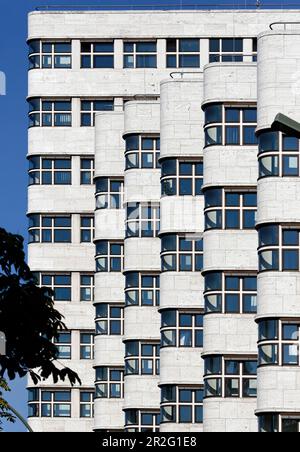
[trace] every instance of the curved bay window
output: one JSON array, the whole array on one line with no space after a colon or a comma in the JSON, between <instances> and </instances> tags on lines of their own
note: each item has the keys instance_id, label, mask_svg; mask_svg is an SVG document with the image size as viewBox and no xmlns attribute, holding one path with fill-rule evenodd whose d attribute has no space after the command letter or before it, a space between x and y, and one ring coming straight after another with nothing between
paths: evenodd
<instances>
[{"instance_id":1,"label":"curved bay window","mask_svg":"<svg viewBox=\"0 0 300 452\"><path fill-rule=\"evenodd\" d=\"M300 177L299 160L299 139L295 137L286 135L280 132L276 132L268 130L259 135L258 139L259 147L259 153L258 157L259 167L259 178L268 177Z\"/></svg>"},{"instance_id":2,"label":"curved bay window","mask_svg":"<svg viewBox=\"0 0 300 452\"><path fill-rule=\"evenodd\" d=\"M205 191L205 207L204 211L205 219L205 229L254 229L255 227L257 204L257 196L256 191L231 189L221 188L210 188Z\"/></svg>"},{"instance_id":3,"label":"curved bay window","mask_svg":"<svg viewBox=\"0 0 300 452\"><path fill-rule=\"evenodd\" d=\"M52 216L36 214L28 215L29 221L29 243L71 243L71 235L72 221L70 215L66 216Z\"/></svg>"},{"instance_id":4,"label":"curved bay window","mask_svg":"<svg viewBox=\"0 0 300 452\"><path fill-rule=\"evenodd\" d=\"M37 40L31 40L28 42L29 50L28 56L29 60L29 69L53 69L51 68L60 69L67 69L71 68L72 64L72 45L70 41L58 41L52 42Z\"/></svg>"},{"instance_id":5,"label":"curved bay window","mask_svg":"<svg viewBox=\"0 0 300 452\"><path fill-rule=\"evenodd\" d=\"M204 106L205 118L205 124L204 128L205 138L205 147L216 145L225 146L239 146L246 145L257 146L257 139L255 133L257 122L257 111L256 106L252 105L238 106L240 105L209 104L211 105Z\"/></svg>"},{"instance_id":6,"label":"curved bay window","mask_svg":"<svg viewBox=\"0 0 300 452\"><path fill-rule=\"evenodd\" d=\"M113 241L102 240L95 242L96 248L96 272L123 272L124 256L124 246L123 242Z\"/></svg>"},{"instance_id":7,"label":"curved bay window","mask_svg":"<svg viewBox=\"0 0 300 452\"><path fill-rule=\"evenodd\" d=\"M148 202L143 203L137 202L136 203L132 202L126 204L126 219L125 223L126 227L126 238L135 237L157 237L159 232L160 226L160 208L159 204Z\"/></svg>"},{"instance_id":8,"label":"curved bay window","mask_svg":"<svg viewBox=\"0 0 300 452\"><path fill-rule=\"evenodd\" d=\"M204 358L205 364L205 368L204 383L205 387L204 396L207 398L217 397L228 398L247 398L256 397L257 393L257 381L256 377L257 371L257 360L252 358L241 358L218 356L208 356Z\"/></svg>"},{"instance_id":9,"label":"curved bay window","mask_svg":"<svg viewBox=\"0 0 300 452\"><path fill-rule=\"evenodd\" d=\"M250 274L242 274L219 272L210 272L205 275L205 289L204 293L205 307L205 313L251 314L257 312L257 279L256 275Z\"/></svg>"},{"instance_id":10,"label":"curved bay window","mask_svg":"<svg viewBox=\"0 0 300 452\"><path fill-rule=\"evenodd\" d=\"M124 276L126 276L125 299L126 306L159 306L160 302L160 278L159 274L145 273L133 272L129 272Z\"/></svg>"},{"instance_id":11,"label":"curved bay window","mask_svg":"<svg viewBox=\"0 0 300 452\"><path fill-rule=\"evenodd\" d=\"M97 366L95 369L95 398L120 399L124 397L124 368L112 367Z\"/></svg>"},{"instance_id":12,"label":"curved bay window","mask_svg":"<svg viewBox=\"0 0 300 452\"><path fill-rule=\"evenodd\" d=\"M266 413L258 416L259 424L259 432L266 433L276 433L280 432L287 433L300 433L300 412L296 413Z\"/></svg>"},{"instance_id":13,"label":"curved bay window","mask_svg":"<svg viewBox=\"0 0 300 452\"><path fill-rule=\"evenodd\" d=\"M291 226L287 226L276 224L271 224L273 225L261 226L258 231L259 233L259 271L299 271L300 267L299 256L299 247L300 249L299 238L300 228Z\"/></svg>"},{"instance_id":14,"label":"curved bay window","mask_svg":"<svg viewBox=\"0 0 300 452\"><path fill-rule=\"evenodd\" d=\"M71 181L72 169L71 158L57 158L49 157L33 156L29 158L29 169L28 173L29 177L29 185L41 184L42 185L70 185Z\"/></svg>"},{"instance_id":15,"label":"curved bay window","mask_svg":"<svg viewBox=\"0 0 300 452\"><path fill-rule=\"evenodd\" d=\"M202 271L203 265L203 239L188 237L190 236L182 236L178 234L168 234L161 237L161 257L162 271L174 271L178 272L183 271Z\"/></svg>"},{"instance_id":16,"label":"curved bay window","mask_svg":"<svg viewBox=\"0 0 300 452\"><path fill-rule=\"evenodd\" d=\"M195 388L173 385L163 385L161 388L161 423L203 423L203 401L204 391L201 386Z\"/></svg>"},{"instance_id":17,"label":"curved bay window","mask_svg":"<svg viewBox=\"0 0 300 452\"><path fill-rule=\"evenodd\" d=\"M125 341L125 375L159 375L160 369L159 370L160 358L160 344L153 342L129 341Z\"/></svg>"},{"instance_id":18,"label":"curved bay window","mask_svg":"<svg viewBox=\"0 0 300 452\"><path fill-rule=\"evenodd\" d=\"M203 347L203 311L187 311L171 309L161 311L161 347L184 347L188 348L195 347L199 348Z\"/></svg>"},{"instance_id":19,"label":"curved bay window","mask_svg":"<svg viewBox=\"0 0 300 452\"><path fill-rule=\"evenodd\" d=\"M124 178L108 178L100 177L95 179L96 191L96 209L123 209L124 182Z\"/></svg>"},{"instance_id":20,"label":"curved bay window","mask_svg":"<svg viewBox=\"0 0 300 452\"><path fill-rule=\"evenodd\" d=\"M38 98L32 98L28 101L29 103L29 127L68 127L72 126L71 100L69 99L61 100L63 99L51 100L44 99Z\"/></svg>"},{"instance_id":21,"label":"curved bay window","mask_svg":"<svg viewBox=\"0 0 300 452\"><path fill-rule=\"evenodd\" d=\"M124 327L124 306L115 304L102 303L95 305L96 312L95 325L96 335L123 335Z\"/></svg>"},{"instance_id":22,"label":"curved bay window","mask_svg":"<svg viewBox=\"0 0 300 452\"><path fill-rule=\"evenodd\" d=\"M158 137L139 135L130 135L125 138L126 147L125 154L125 170L133 169L137 168L142 169L153 169L160 168L158 161L160 154L160 138Z\"/></svg>"},{"instance_id":23,"label":"curved bay window","mask_svg":"<svg viewBox=\"0 0 300 452\"><path fill-rule=\"evenodd\" d=\"M166 159L161 162L162 171L161 184L161 190L162 196L175 196L173 195L185 196L189 195L194 196L202 195L203 175L203 161L189 161L177 159Z\"/></svg>"},{"instance_id":24,"label":"curved bay window","mask_svg":"<svg viewBox=\"0 0 300 452\"><path fill-rule=\"evenodd\" d=\"M159 432L160 418L160 412L153 410L149 410L131 409L129 410L124 410L125 414L125 432Z\"/></svg>"},{"instance_id":25,"label":"curved bay window","mask_svg":"<svg viewBox=\"0 0 300 452\"><path fill-rule=\"evenodd\" d=\"M259 365L262 366L272 365L281 366L300 366L299 357L299 342L300 334L299 336L300 320L270 319L267 320L261 320L258 322L259 328L259 340L258 344L259 358Z\"/></svg>"}]
</instances>

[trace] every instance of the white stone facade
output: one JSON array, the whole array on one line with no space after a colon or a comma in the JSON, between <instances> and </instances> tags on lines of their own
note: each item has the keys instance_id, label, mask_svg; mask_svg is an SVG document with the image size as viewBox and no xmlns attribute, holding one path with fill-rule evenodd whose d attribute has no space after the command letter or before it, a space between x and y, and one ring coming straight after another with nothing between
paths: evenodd
<instances>
[{"instance_id":1,"label":"white stone facade","mask_svg":"<svg viewBox=\"0 0 300 452\"><path fill-rule=\"evenodd\" d=\"M41 107L31 108L28 147L30 184L28 189L29 243L28 257L31 269L39 274L39 282L55 290L55 306L65 317L68 334L61 338L59 365L67 365L80 374L82 386L44 381L36 387L29 381L29 421L34 431L77 431L252 432L269 430L270 418L278 430L285 431L287 418L292 420L293 429L300 416L299 385L299 366L286 365L279 351L281 345L290 347L290 355L295 349L295 335L289 340L279 333L265 343L257 343L259 323L260 335L266 320L276 321L277 329L300 324L298 301L300 294L299 271L283 271L284 259L279 259L278 269L260 272L261 258L257 229L274 224L281 235L284 228L294 231L300 230L299 207L299 177L258 177L258 147L254 137L270 131L275 115L280 112L300 122L299 81L299 31L296 26L268 26L273 22L295 22L300 15L298 11L271 10L227 11L37 11L29 14L29 40L32 67L29 71L28 102ZM278 351L278 361L253 369L264 344ZM281 239L266 251L281 253ZM95 65L98 57L104 67L92 68L86 65ZM145 50L150 43L155 43L155 50Z\"/></svg>"}]
</instances>

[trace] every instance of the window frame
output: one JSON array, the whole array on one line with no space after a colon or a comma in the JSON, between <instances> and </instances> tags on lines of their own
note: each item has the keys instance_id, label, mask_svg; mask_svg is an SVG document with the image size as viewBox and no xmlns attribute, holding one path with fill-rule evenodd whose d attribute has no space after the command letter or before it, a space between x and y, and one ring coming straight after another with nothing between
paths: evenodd
<instances>
[{"instance_id":1,"label":"window frame","mask_svg":"<svg viewBox=\"0 0 300 452\"><path fill-rule=\"evenodd\" d=\"M115 45L114 39L110 40L96 41L87 41L81 40L80 45L80 65L81 69L114 69L115 65L115 54L114 49ZM97 57L98 55L99 57L106 56L112 57L112 65L97 67L97 65L95 65L95 57ZM113 45L113 50L108 52L103 51L99 53L96 49L95 51L95 46L98 44L104 44L108 43ZM82 48L82 44L90 44L92 50L88 51L83 51ZM83 63L83 58L85 57L90 57L90 66L85 66Z\"/></svg>"},{"instance_id":2,"label":"window frame","mask_svg":"<svg viewBox=\"0 0 300 452\"><path fill-rule=\"evenodd\" d=\"M160 155L160 135L150 134L131 134L124 137L125 145L125 171L135 170L138 169L143 170L160 169L160 165L159 161ZM153 140L153 145L152 149L143 149L143 140ZM144 156L148 155L152 155L152 166L144 166ZM137 144L135 147L138 149L129 149L128 140L133 139L137 140ZM133 159L130 163L130 157L134 157L136 164L133 163Z\"/></svg>"},{"instance_id":3,"label":"window frame","mask_svg":"<svg viewBox=\"0 0 300 452\"><path fill-rule=\"evenodd\" d=\"M38 69L72 69L72 40L50 40L52 41L44 40L33 39L28 41L29 50L28 54L29 66L29 70ZM56 57L65 57L69 58L69 63L66 67L60 66L56 64ZM70 44L70 51L58 52L54 49L57 44ZM34 42L39 43L39 50L31 52L30 49L30 45ZM44 57L51 57L51 66L44 65L43 61ZM51 45L51 50L47 52L43 50L43 44ZM33 59L33 62L30 60Z\"/></svg>"},{"instance_id":4,"label":"window frame","mask_svg":"<svg viewBox=\"0 0 300 452\"><path fill-rule=\"evenodd\" d=\"M166 68L201 68L201 38L166 38ZM180 46L183 41L187 41L189 40L198 41L199 47L199 51L184 51L180 50ZM198 57L198 63L195 65L188 65L180 64L181 60L185 55L189 57L193 56ZM175 51L168 51L168 41L175 41L176 49ZM168 63L169 57L175 57L175 65L171 65Z\"/></svg>"},{"instance_id":5,"label":"window frame","mask_svg":"<svg viewBox=\"0 0 300 452\"><path fill-rule=\"evenodd\" d=\"M160 273L150 272L138 272L130 271L125 274L125 308L133 306L146 307L154 306L158 307L160 304ZM143 292L151 292L153 301L152 304L143 304ZM152 278L152 286L143 286L143 280L145 277ZM137 284L129 285L128 280L133 274L137 280ZM135 298L134 302L129 303L128 300L132 292L131 300Z\"/></svg>"},{"instance_id":6,"label":"window frame","mask_svg":"<svg viewBox=\"0 0 300 452\"><path fill-rule=\"evenodd\" d=\"M96 253L95 257L96 263L96 273L122 273L124 268L124 241L120 240L95 240L96 249ZM98 252L97 247L101 242L108 251L104 254ZM120 254L113 253L112 248L115 245L120 246L121 250ZM117 258L119 263L120 260L120 269L116 270L113 269L113 263ZM100 265L100 260L102 259L104 263L104 267Z\"/></svg>"},{"instance_id":7,"label":"window frame","mask_svg":"<svg viewBox=\"0 0 300 452\"><path fill-rule=\"evenodd\" d=\"M203 238L198 238L192 237L190 240L187 235L173 233L171 234L164 234L161 238L161 273L169 271L176 272L201 272L203 267ZM175 240L175 249L171 250L163 250L163 240L168 237ZM189 270L185 269L181 269L182 262L181 261L181 256L186 257L191 257L191 262ZM191 242L192 250L180 250L180 242L182 238L187 242ZM198 268L197 257L201 257L202 263L201 269ZM197 250L197 244L202 244L202 250ZM171 258L171 264L167 263L166 258ZM167 265L170 268L163 268Z\"/></svg>"},{"instance_id":8,"label":"window frame","mask_svg":"<svg viewBox=\"0 0 300 452\"><path fill-rule=\"evenodd\" d=\"M195 161L196 160L187 160L183 158L170 158L164 159L161 163L162 170L161 177L161 197L174 196L202 196L203 194L201 189L201 193L197 193L197 182L202 180L201 188L203 184L203 159ZM175 163L176 168L174 174L169 174L165 175L163 170L164 164L172 161L176 162ZM192 193L186 194L181 192L181 181L185 180L191 182ZM186 175L180 173L181 164L185 164L192 165L192 174ZM174 183L175 192L166 193L166 187L163 186L170 181L172 186ZM197 173L197 166L202 164L202 175Z\"/></svg>"},{"instance_id":9,"label":"window frame","mask_svg":"<svg viewBox=\"0 0 300 452\"><path fill-rule=\"evenodd\" d=\"M204 317L204 313L203 309L194 310L180 309L166 309L161 312L161 325L160 329L161 339L161 343L160 345L161 349L166 348L177 348L194 349L203 348L203 341L204 329L203 325ZM175 316L175 320L174 325L164 325L163 320L163 315L166 313ZM181 316L185 316L183 315L190 316L192 321L191 325L181 325ZM202 333L202 340L200 345L197 345L198 338L197 335ZM188 333L190 337L190 342L184 343L186 339L184 333ZM201 316L202 320L201 325L197 325L197 317ZM164 336L165 340L169 340L171 342L168 344L164 344ZM166 336L166 333L171 333L169 337Z\"/></svg>"},{"instance_id":10,"label":"window frame","mask_svg":"<svg viewBox=\"0 0 300 452\"><path fill-rule=\"evenodd\" d=\"M160 376L160 343L156 341L152 340L148 341L138 340L128 340L123 343L125 343L125 356L124 360L125 364L125 369L124 373L125 377L138 376ZM133 354L129 354L128 349L128 345L132 345L134 344L137 349L137 353ZM152 372L145 372L143 362L147 362L152 364L151 365ZM152 347L152 355L143 354L143 347ZM134 371L132 372L127 371L131 368Z\"/></svg>"},{"instance_id":11,"label":"window frame","mask_svg":"<svg viewBox=\"0 0 300 452\"><path fill-rule=\"evenodd\" d=\"M157 54L158 56L157 47L157 40L155 39L149 40L123 40L123 69L153 69L157 68ZM148 52L141 52L137 51L137 45L145 43L150 43L155 44L156 48L155 53L154 51ZM146 65L140 66L138 64L138 57L147 57L147 56L151 57L155 57L155 62L154 66L144 66ZM130 56L133 58L133 65L131 66L126 65L126 58ZM133 45L133 51L126 51L124 47L128 44Z\"/></svg>"}]
</instances>

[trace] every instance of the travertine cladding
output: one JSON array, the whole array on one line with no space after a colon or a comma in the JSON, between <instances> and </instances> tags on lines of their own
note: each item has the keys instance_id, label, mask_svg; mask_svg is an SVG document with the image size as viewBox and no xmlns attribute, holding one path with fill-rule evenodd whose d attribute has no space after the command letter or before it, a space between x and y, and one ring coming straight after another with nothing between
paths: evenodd
<instances>
[{"instance_id":1,"label":"travertine cladding","mask_svg":"<svg viewBox=\"0 0 300 452\"><path fill-rule=\"evenodd\" d=\"M197 36L210 37L233 37L252 37L267 28L272 21L296 21L299 14L295 10L255 10L251 11L235 10L202 11L190 10L184 11L180 10L152 11L128 11L37 11L29 13L29 34L28 39L49 38L54 39L64 37L76 39L104 39L117 38L135 39L141 36L145 38L164 38L172 36L193 37Z\"/></svg>"},{"instance_id":2,"label":"travertine cladding","mask_svg":"<svg viewBox=\"0 0 300 452\"><path fill-rule=\"evenodd\" d=\"M49 244L42 243L42 244L35 243L30 245L28 248L28 258L30 265L32 271L65 272L72 271L93 272L95 269L94 255L95 253L93 244L69 244L55 244L57 243Z\"/></svg>"},{"instance_id":3,"label":"travertine cladding","mask_svg":"<svg viewBox=\"0 0 300 452\"><path fill-rule=\"evenodd\" d=\"M93 331L95 327L94 323L94 319L95 313L94 308L92 304L88 305L85 302L74 301L70 302L59 302L59 306L57 306L60 312L63 316L65 320L64 321L69 328L70 319L68 319L72 318L72 325L71 325L74 330L86 330ZM90 366L90 362L86 365Z\"/></svg>"},{"instance_id":4,"label":"travertine cladding","mask_svg":"<svg viewBox=\"0 0 300 452\"><path fill-rule=\"evenodd\" d=\"M300 38L299 27L295 24L295 30L284 31L282 27L273 31L264 32L258 36L258 129L269 128L273 122L277 113L282 113L297 121L300 121L300 93L299 86L300 64L300 56L299 52ZM296 13L293 22L297 20L298 15Z\"/></svg>"},{"instance_id":5,"label":"travertine cladding","mask_svg":"<svg viewBox=\"0 0 300 452\"><path fill-rule=\"evenodd\" d=\"M161 190L160 185L160 170L150 169L131 169L125 171L124 181L125 181L124 203L133 202L160 202L160 194Z\"/></svg>"},{"instance_id":6,"label":"travertine cladding","mask_svg":"<svg viewBox=\"0 0 300 452\"><path fill-rule=\"evenodd\" d=\"M148 410L155 409L159 409L160 403L160 393L158 389L159 378L155 376L145 376L147 375L139 376L132 375L128 376L125 376L125 391L124 404L123 409L132 409L145 408Z\"/></svg>"},{"instance_id":7,"label":"travertine cladding","mask_svg":"<svg viewBox=\"0 0 300 452\"><path fill-rule=\"evenodd\" d=\"M238 353L244 355L246 350L249 353L256 353L257 349L257 326L254 321L253 315L241 314L211 314L204 317L204 350L209 353L232 354Z\"/></svg>"},{"instance_id":8,"label":"travertine cladding","mask_svg":"<svg viewBox=\"0 0 300 452\"><path fill-rule=\"evenodd\" d=\"M92 432L94 427L94 423L93 419L87 419L80 418L78 413L78 416L67 419L65 418L60 419L58 418L47 418L47 422L45 422L45 418L30 418L29 423L31 427L34 432L81 432ZM78 403L79 406L79 400Z\"/></svg>"},{"instance_id":9,"label":"travertine cladding","mask_svg":"<svg viewBox=\"0 0 300 452\"><path fill-rule=\"evenodd\" d=\"M182 433L203 432L203 424L190 424L192 423L184 424L171 423L167 422L169 423L161 423L160 426L160 433L168 432L171 433L173 432Z\"/></svg>"},{"instance_id":10,"label":"travertine cladding","mask_svg":"<svg viewBox=\"0 0 300 452\"><path fill-rule=\"evenodd\" d=\"M219 102L225 102L230 101L239 102L243 101L256 102L257 98L257 67L256 63L248 63L244 62L240 63L234 62L236 63L212 63L204 67L203 104Z\"/></svg>"},{"instance_id":11,"label":"travertine cladding","mask_svg":"<svg viewBox=\"0 0 300 452\"><path fill-rule=\"evenodd\" d=\"M155 340L160 339L159 329L160 327L160 316L158 310L154 307L145 307L147 306L140 307L130 306L125 308L124 315L124 340Z\"/></svg>"},{"instance_id":12,"label":"travertine cladding","mask_svg":"<svg viewBox=\"0 0 300 452\"><path fill-rule=\"evenodd\" d=\"M160 385L173 384L181 384L185 385L194 384L198 385L202 383L204 370L204 363L200 356L200 350L174 347L166 347L161 349L160 356L161 362L162 364L160 370Z\"/></svg>"},{"instance_id":13,"label":"travertine cladding","mask_svg":"<svg viewBox=\"0 0 300 452\"><path fill-rule=\"evenodd\" d=\"M203 131L204 117L201 108L201 104L203 100L203 75L199 72L195 78L191 78L187 76L179 79L170 79L162 81L160 86L161 94L161 151L160 158L171 157L199 157L202 155L203 143Z\"/></svg>"},{"instance_id":14,"label":"travertine cladding","mask_svg":"<svg viewBox=\"0 0 300 452\"><path fill-rule=\"evenodd\" d=\"M191 196L166 196L161 198L161 225L160 234L181 232L191 236L191 237L199 235L204 228L204 218L203 214L204 202L204 196L199 196L195 197Z\"/></svg>"},{"instance_id":15,"label":"travertine cladding","mask_svg":"<svg viewBox=\"0 0 300 452\"><path fill-rule=\"evenodd\" d=\"M124 237L125 227L124 229L125 215L125 209L100 209L95 211L95 241L100 240L111 240L115 239L118 240L122 240Z\"/></svg>"},{"instance_id":16,"label":"travertine cladding","mask_svg":"<svg viewBox=\"0 0 300 452\"><path fill-rule=\"evenodd\" d=\"M300 368L291 366L287 367L281 367L276 366L272 367L260 367L258 370L258 376L259 388L257 402L257 411L271 412L282 411L299 412L300 400L300 393L299 389L300 383Z\"/></svg>"},{"instance_id":17,"label":"travertine cladding","mask_svg":"<svg viewBox=\"0 0 300 452\"><path fill-rule=\"evenodd\" d=\"M95 419L95 423L93 427L96 430L102 430L106 429L113 430L117 429L119 430L123 429L124 423L124 415L122 410L123 406L123 400L117 399L95 399L94 415Z\"/></svg>"},{"instance_id":18,"label":"travertine cladding","mask_svg":"<svg viewBox=\"0 0 300 452\"><path fill-rule=\"evenodd\" d=\"M95 273L95 303L114 303L112 302L123 303L124 301L124 297L125 277L120 273L106 273Z\"/></svg>"},{"instance_id":19,"label":"travertine cladding","mask_svg":"<svg viewBox=\"0 0 300 452\"><path fill-rule=\"evenodd\" d=\"M120 366L124 365L125 346L122 341L122 336L109 336L95 335L95 351L94 366Z\"/></svg>"},{"instance_id":20,"label":"travertine cladding","mask_svg":"<svg viewBox=\"0 0 300 452\"><path fill-rule=\"evenodd\" d=\"M296 272L269 272L263 272L258 275L258 317L283 317L288 316L289 318L294 317L300 317L300 306L299 302L300 286L300 273Z\"/></svg>"},{"instance_id":21,"label":"travertine cladding","mask_svg":"<svg viewBox=\"0 0 300 452\"><path fill-rule=\"evenodd\" d=\"M257 183L258 170L257 159L257 148L252 146L252 147L243 146L242 149L237 149L236 147L226 146L226 149L222 146L211 146L203 150L204 156L204 184L206 187L211 186L228 186L229 184L243 186L256 185Z\"/></svg>"},{"instance_id":22,"label":"travertine cladding","mask_svg":"<svg viewBox=\"0 0 300 452\"><path fill-rule=\"evenodd\" d=\"M160 249L161 247L159 238L127 238L124 243L124 252L125 256L124 263L124 272L133 271L156 271L160 269Z\"/></svg>"},{"instance_id":23,"label":"travertine cladding","mask_svg":"<svg viewBox=\"0 0 300 452\"><path fill-rule=\"evenodd\" d=\"M199 272L163 272L160 277L160 309L193 308L198 308L203 307L203 278Z\"/></svg>"},{"instance_id":24,"label":"travertine cladding","mask_svg":"<svg viewBox=\"0 0 300 452\"><path fill-rule=\"evenodd\" d=\"M254 415L254 413L256 406L256 399L239 399L237 404L237 400L225 399L205 399L204 404L204 414L205 418L204 427L204 432L222 432L231 433L229 432L244 433L257 432L257 420Z\"/></svg>"},{"instance_id":25,"label":"travertine cladding","mask_svg":"<svg viewBox=\"0 0 300 452\"><path fill-rule=\"evenodd\" d=\"M40 155L41 153L53 155L57 154L61 156L64 155L94 155L95 150L94 129L90 127L74 127L53 128L37 127L33 127L28 130L28 152L31 156L35 154Z\"/></svg>"},{"instance_id":26,"label":"travertine cladding","mask_svg":"<svg viewBox=\"0 0 300 452\"><path fill-rule=\"evenodd\" d=\"M159 101L148 101L142 100L140 101L130 101L125 103L124 110L124 114L125 118L124 125L124 131L123 136L125 137L129 134L140 134L147 133L160 134L160 105Z\"/></svg>"},{"instance_id":27,"label":"travertine cladding","mask_svg":"<svg viewBox=\"0 0 300 452\"><path fill-rule=\"evenodd\" d=\"M278 222L276 223L285 222L290 223L299 222L300 202L300 183L299 178L277 177L273 178L269 177L258 180L258 200L257 223Z\"/></svg>"},{"instance_id":28,"label":"travertine cladding","mask_svg":"<svg viewBox=\"0 0 300 452\"><path fill-rule=\"evenodd\" d=\"M124 151L125 147L122 135L124 124L124 112L107 112L105 113L97 113L95 117L95 177L119 176L123 176L124 172Z\"/></svg>"},{"instance_id":29,"label":"travertine cladding","mask_svg":"<svg viewBox=\"0 0 300 452\"><path fill-rule=\"evenodd\" d=\"M240 271L241 267L248 270L257 270L257 234L255 230L251 231L219 230L221 231L216 230L212 231L208 231L204 233L204 247L205 251L204 256L204 267L205 271L214 270L235 270Z\"/></svg>"},{"instance_id":30,"label":"travertine cladding","mask_svg":"<svg viewBox=\"0 0 300 452\"><path fill-rule=\"evenodd\" d=\"M28 213L52 213L55 211L60 213L65 212L69 213L71 205L74 213L78 213L82 214L86 213L90 213L94 211L94 187L81 185L75 186L74 185L64 186L53 185L49 191L49 186L36 185L28 186Z\"/></svg>"}]
</instances>

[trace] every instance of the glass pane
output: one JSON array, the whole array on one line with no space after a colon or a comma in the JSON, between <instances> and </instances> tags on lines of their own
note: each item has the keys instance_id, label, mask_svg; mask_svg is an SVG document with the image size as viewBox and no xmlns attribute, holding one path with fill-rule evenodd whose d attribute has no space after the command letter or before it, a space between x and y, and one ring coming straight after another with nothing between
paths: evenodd
<instances>
[{"instance_id":1,"label":"glass pane","mask_svg":"<svg viewBox=\"0 0 300 452\"><path fill-rule=\"evenodd\" d=\"M266 156L268 157L261 158L259 161L259 175L260 177L271 176L278 176L279 174L279 161L278 156Z\"/></svg>"},{"instance_id":2,"label":"glass pane","mask_svg":"<svg viewBox=\"0 0 300 452\"><path fill-rule=\"evenodd\" d=\"M278 339L278 324L276 320L266 320L268 321L263 321L259 322L259 340L273 340Z\"/></svg>"},{"instance_id":3,"label":"glass pane","mask_svg":"<svg viewBox=\"0 0 300 452\"><path fill-rule=\"evenodd\" d=\"M240 109L234 108L225 108L225 122L240 122Z\"/></svg>"},{"instance_id":4,"label":"glass pane","mask_svg":"<svg viewBox=\"0 0 300 452\"><path fill-rule=\"evenodd\" d=\"M274 345L270 344L271 345L265 345L259 346L259 364L262 365L278 364L278 346L273 344Z\"/></svg>"},{"instance_id":5,"label":"glass pane","mask_svg":"<svg viewBox=\"0 0 300 452\"><path fill-rule=\"evenodd\" d=\"M284 340L298 340L299 336L299 325L297 324L284 324L282 327L282 335Z\"/></svg>"},{"instance_id":6,"label":"glass pane","mask_svg":"<svg viewBox=\"0 0 300 452\"><path fill-rule=\"evenodd\" d=\"M222 122L222 105L210 105L205 108L205 124L211 123L216 122L214 123Z\"/></svg>"},{"instance_id":7,"label":"glass pane","mask_svg":"<svg viewBox=\"0 0 300 452\"><path fill-rule=\"evenodd\" d=\"M237 126L226 126L225 131L225 144L228 145L239 145L240 143L240 138L239 127Z\"/></svg>"},{"instance_id":8,"label":"glass pane","mask_svg":"<svg viewBox=\"0 0 300 452\"><path fill-rule=\"evenodd\" d=\"M205 275L205 289L206 291L211 290L221 290L222 288L222 274L219 272L213 272Z\"/></svg>"},{"instance_id":9,"label":"glass pane","mask_svg":"<svg viewBox=\"0 0 300 452\"><path fill-rule=\"evenodd\" d=\"M259 147L259 151L260 153L270 151L278 151L279 149L278 136L278 132L265 132L260 135L258 139Z\"/></svg>"},{"instance_id":10,"label":"glass pane","mask_svg":"<svg viewBox=\"0 0 300 452\"><path fill-rule=\"evenodd\" d=\"M179 55L179 67L182 68L199 68L200 66L200 56L198 55L193 55L181 54L183 55Z\"/></svg>"},{"instance_id":11,"label":"glass pane","mask_svg":"<svg viewBox=\"0 0 300 452\"><path fill-rule=\"evenodd\" d=\"M259 232L260 246L277 245L279 244L279 230L278 226L272 226L265 226L259 229Z\"/></svg>"},{"instance_id":12,"label":"glass pane","mask_svg":"<svg viewBox=\"0 0 300 452\"><path fill-rule=\"evenodd\" d=\"M283 156L283 160L282 175L285 176L298 176L299 172L299 169L298 156Z\"/></svg>"},{"instance_id":13,"label":"glass pane","mask_svg":"<svg viewBox=\"0 0 300 452\"><path fill-rule=\"evenodd\" d=\"M217 145L221 145L222 143L222 127L220 126L216 126L218 127L210 127L206 129L205 130L205 144L206 146Z\"/></svg>"},{"instance_id":14,"label":"glass pane","mask_svg":"<svg viewBox=\"0 0 300 452\"><path fill-rule=\"evenodd\" d=\"M228 313L239 313L240 311L239 295L237 294L226 294L225 297L225 312Z\"/></svg>"},{"instance_id":15,"label":"glass pane","mask_svg":"<svg viewBox=\"0 0 300 452\"><path fill-rule=\"evenodd\" d=\"M248 145L246 144L253 145L257 145L258 140L257 139L255 132L256 128L255 126L244 126L243 129L243 144Z\"/></svg>"},{"instance_id":16,"label":"glass pane","mask_svg":"<svg viewBox=\"0 0 300 452\"><path fill-rule=\"evenodd\" d=\"M220 295L208 295L204 297L205 301L205 311L208 312L221 312L222 310L222 296Z\"/></svg>"},{"instance_id":17,"label":"glass pane","mask_svg":"<svg viewBox=\"0 0 300 452\"><path fill-rule=\"evenodd\" d=\"M190 406L184 406L180 405L179 408L179 422L182 423L191 423L192 421L192 407Z\"/></svg>"},{"instance_id":18,"label":"glass pane","mask_svg":"<svg viewBox=\"0 0 300 452\"><path fill-rule=\"evenodd\" d=\"M282 253L282 269L287 271L292 270L298 270L299 266L299 251L297 250L283 250Z\"/></svg>"},{"instance_id":19,"label":"glass pane","mask_svg":"<svg viewBox=\"0 0 300 452\"><path fill-rule=\"evenodd\" d=\"M161 345L162 347L171 346L176 346L176 331L174 330L167 330L161 332Z\"/></svg>"},{"instance_id":20,"label":"glass pane","mask_svg":"<svg viewBox=\"0 0 300 452\"><path fill-rule=\"evenodd\" d=\"M299 352L298 345L290 344L284 344L282 347L282 357L283 365L298 365L299 357Z\"/></svg>"},{"instance_id":21,"label":"glass pane","mask_svg":"<svg viewBox=\"0 0 300 452\"><path fill-rule=\"evenodd\" d=\"M225 397L239 397L240 393L239 392L239 380L237 379L230 379L226 378L225 381Z\"/></svg>"}]
</instances>

